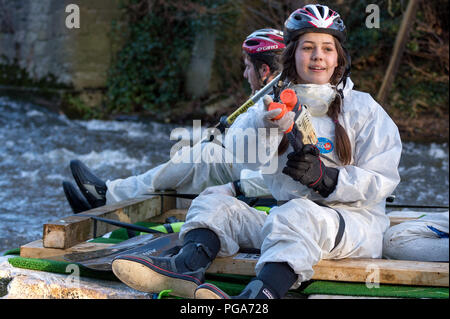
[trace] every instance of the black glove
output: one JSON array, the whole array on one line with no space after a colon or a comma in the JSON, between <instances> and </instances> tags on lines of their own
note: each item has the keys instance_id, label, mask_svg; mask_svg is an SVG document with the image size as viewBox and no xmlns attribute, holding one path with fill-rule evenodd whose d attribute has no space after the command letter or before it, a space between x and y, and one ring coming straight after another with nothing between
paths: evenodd
<instances>
[{"instance_id":1,"label":"black glove","mask_svg":"<svg viewBox=\"0 0 450 319\"><path fill-rule=\"evenodd\" d=\"M307 144L302 148L301 152L293 152L288 155L288 159L286 166L283 170L283 173L289 176L317 192L324 197L328 197L334 190L336 186L338 178L339 170L335 168L331 168L324 165L319 156L320 153L317 147L316 147L311 144Z\"/></svg>"}]
</instances>

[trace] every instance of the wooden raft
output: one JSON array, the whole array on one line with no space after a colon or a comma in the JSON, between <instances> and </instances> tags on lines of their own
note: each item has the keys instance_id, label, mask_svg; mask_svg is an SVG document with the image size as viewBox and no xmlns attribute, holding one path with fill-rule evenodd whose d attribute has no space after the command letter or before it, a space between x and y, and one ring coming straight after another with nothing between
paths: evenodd
<instances>
[{"instance_id":1,"label":"wooden raft","mask_svg":"<svg viewBox=\"0 0 450 319\"><path fill-rule=\"evenodd\" d=\"M314 280L324 280L354 282L430 286L449 287L449 263L444 263L375 259L342 259L340 260L321 260L314 268ZM102 249L113 245L85 242L93 237L94 231L98 237L118 228L104 223L95 223L91 218L73 215L54 222L45 224L44 229L43 239L21 246L21 257L63 260L63 255L75 252L84 252ZM175 198L164 196L148 196L103 207L84 212L96 216L118 220L124 222L133 223L144 220L159 222L164 222L166 217L175 216L179 219L183 220L188 210L173 209L175 205ZM217 258L207 271L211 273L238 274L253 276L255 275L254 269L259 256L252 254L238 254L231 257ZM392 217L390 226L415 218L408 218Z\"/></svg>"},{"instance_id":2,"label":"wooden raft","mask_svg":"<svg viewBox=\"0 0 450 319\"><path fill-rule=\"evenodd\" d=\"M419 286L426 286L449 287L449 263L407 261L399 260L373 259L354 259L350 258L338 260L321 260L313 267L314 273L312 279L317 280L342 281L349 282L374 283ZM206 272L213 273L236 274L254 276L255 274L254 268L257 262L256 256L249 254L238 254L234 256L223 258L217 258Z\"/></svg>"},{"instance_id":3,"label":"wooden raft","mask_svg":"<svg viewBox=\"0 0 450 319\"><path fill-rule=\"evenodd\" d=\"M101 236L118 228L109 224L98 222L88 216L72 215L53 222L46 223L43 227L43 246L46 248L53 248L66 249L95 237ZM134 223L147 220L153 217L160 215L170 209L175 208L175 198L166 196L145 196L135 199L123 201L116 204L100 207L83 212L83 214L93 215L99 217L116 220L128 223Z\"/></svg>"},{"instance_id":4,"label":"wooden raft","mask_svg":"<svg viewBox=\"0 0 450 319\"><path fill-rule=\"evenodd\" d=\"M447 263L394 260L376 259L350 259L332 260L322 260L313 267L314 271L314 275L311 279L320 280L390 284L420 286L426 286L449 287L449 264ZM21 257L38 258L58 260L64 260L63 256L70 253L91 251L103 249L114 245L112 244L90 243L82 243L65 250L64 249L44 248L41 239L21 247ZM216 258L206 272L210 273L235 274L253 276L255 275L255 268L259 255L241 253L230 257Z\"/></svg>"},{"instance_id":5,"label":"wooden raft","mask_svg":"<svg viewBox=\"0 0 450 319\"><path fill-rule=\"evenodd\" d=\"M150 220L157 222L164 222L165 218L174 215L178 218L183 220L188 210L173 210L175 207L175 198L166 196L149 196L125 201L112 205L104 206L82 213L129 223L135 223L139 221ZM43 235L43 246L46 248L53 248L66 249L95 237L101 236L118 228L118 227L101 222L97 222L89 217L77 215L72 215L53 222L44 224ZM391 226L409 220L413 220L416 218L404 217L391 217ZM170 214L167 212L172 209Z\"/></svg>"}]
</instances>

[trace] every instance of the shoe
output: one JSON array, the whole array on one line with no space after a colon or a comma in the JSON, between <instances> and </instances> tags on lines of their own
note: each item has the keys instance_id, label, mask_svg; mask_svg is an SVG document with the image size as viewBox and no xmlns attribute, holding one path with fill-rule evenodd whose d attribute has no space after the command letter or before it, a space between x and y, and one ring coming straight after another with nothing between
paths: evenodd
<instances>
[{"instance_id":1,"label":"shoe","mask_svg":"<svg viewBox=\"0 0 450 319\"><path fill-rule=\"evenodd\" d=\"M68 181L63 181L62 185L66 197L72 209L75 214L88 210L92 209L92 207L79 191L74 184Z\"/></svg>"},{"instance_id":2,"label":"shoe","mask_svg":"<svg viewBox=\"0 0 450 319\"><path fill-rule=\"evenodd\" d=\"M270 288L260 280L255 279L250 282L238 296L230 296L222 290L213 284L207 283L198 286L194 293L195 299L276 299Z\"/></svg>"},{"instance_id":3,"label":"shoe","mask_svg":"<svg viewBox=\"0 0 450 319\"><path fill-rule=\"evenodd\" d=\"M106 194L107 188L105 182L93 174L85 164L78 160L72 160L70 163L70 168L72 172L74 178L81 192L93 208L102 206L106 204Z\"/></svg>"},{"instance_id":4,"label":"shoe","mask_svg":"<svg viewBox=\"0 0 450 319\"><path fill-rule=\"evenodd\" d=\"M203 266L198 264L199 254L210 254L204 251L209 249L201 244L192 244L184 245L176 255L160 257L162 256L155 257L143 254L135 255L121 255L115 258L112 263L112 269L117 278L130 287L140 291L156 293L161 291L170 289L172 295L190 299L194 298L194 293L197 287L205 281L205 273L211 262Z\"/></svg>"}]
</instances>

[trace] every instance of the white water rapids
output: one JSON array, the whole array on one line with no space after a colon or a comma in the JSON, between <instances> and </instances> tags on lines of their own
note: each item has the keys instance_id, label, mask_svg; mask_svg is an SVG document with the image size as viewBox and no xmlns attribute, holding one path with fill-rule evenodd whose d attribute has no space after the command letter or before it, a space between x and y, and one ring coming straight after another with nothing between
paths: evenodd
<instances>
[{"instance_id":1,"label":"white water rapids","mask_svg":"<svg viewBox=\"0 0 450 319\"><path fill-rule=\"evenodd\" d=\"M177 142L169 140L170 132L176 126L142 121L73 121L33 104L15 101L5 97L0 97L0 252L17 247L42 237L42 224L72 214L70 207L65 198L61 185L63 180L73 180L68 166L71 159L79 158L100 177L106 179L121 178L142 173L169 158L170 148ZM427 144L405 143L400 168L402 181L395 192L396 203L448 205L449 195L449 151L448 144Z\"/></svg>"}]
</instances>

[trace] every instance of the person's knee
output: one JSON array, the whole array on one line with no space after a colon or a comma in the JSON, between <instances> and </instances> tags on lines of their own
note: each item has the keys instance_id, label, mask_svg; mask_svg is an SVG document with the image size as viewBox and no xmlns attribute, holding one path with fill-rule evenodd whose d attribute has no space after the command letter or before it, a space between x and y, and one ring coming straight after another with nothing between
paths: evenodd
<instances>
[{"instance_id":1,"label":"person's knee","mask_svg":"<svg viewBox=\"0 0 450 319\"><path fill-rule=\"evenodd\" d=\"M299 220L300 220L306 223L314 218L314 207L310 204L317 205L306 199L296 199L290 201L284 205L271 209L269 222L275 221L280 222L291 224L297 224Z\"/></svg>"},{"instance_id":2,"label":"person's knee","mask_svg":"<svg viewBox=\"0 0 450 319\"><path fill-rule=\"evenodd\" d=\"M208 219L215 218L219 218L223 220L231 217L235 214L234 210L236 207L236 203L237 199L233 197L227 196L220 194L210 194L206 195L202 195L198 197L193 200L188 213L187 218L201 215Z\"/></svg>"}]
</instances>

